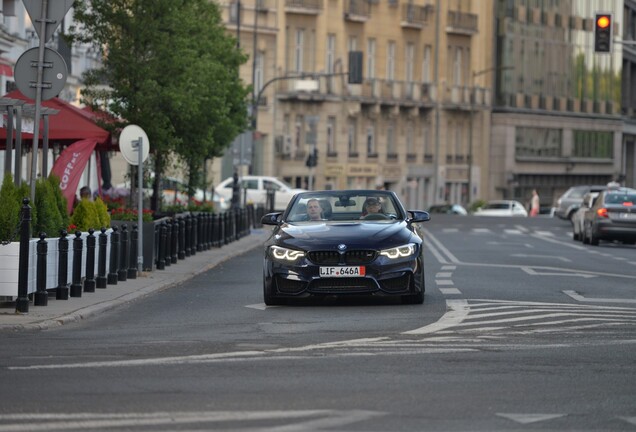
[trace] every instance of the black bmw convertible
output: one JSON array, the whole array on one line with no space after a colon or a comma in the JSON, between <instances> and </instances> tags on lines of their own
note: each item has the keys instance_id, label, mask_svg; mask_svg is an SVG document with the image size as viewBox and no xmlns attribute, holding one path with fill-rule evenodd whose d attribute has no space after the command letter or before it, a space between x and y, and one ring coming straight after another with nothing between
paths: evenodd
<instances>
[{"instance_id":1,"label":"black bmw convertible","mask_svg":"<svg viewBox=\"0 0 636 432\"><path fill-rule=\"evenodd\" d=\"M292 199L284 212L269 213L262 218L263 225L274 225L273 232L265 243L263 291L265 305L282 305L289 299L313 296L348 295L366 295L399 296L403 303L423 304L425 287L422 237L416 224L430 220L428 212L415 210L406 210L394 192L380 190L337 190L299 193Z\"/></svg>"}]
</instances>

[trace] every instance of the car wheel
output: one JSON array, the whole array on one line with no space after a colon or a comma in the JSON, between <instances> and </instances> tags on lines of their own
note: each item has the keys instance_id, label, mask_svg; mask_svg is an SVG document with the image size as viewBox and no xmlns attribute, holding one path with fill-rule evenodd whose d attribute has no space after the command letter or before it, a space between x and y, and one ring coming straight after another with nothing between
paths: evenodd
<instances>
[{"instance_id":1,"label":"car wheel","mask_svg":"<svg viewBox=\"0 0 636 432\"><path fill-rule=\"evenodd\" d=\"M272 285L273 281L270 280L268 284L267 278L264 275L263 280L263 296L264 302L266 306L276 306L285 304L284 299L275 296L272 291L273 291Z\"/></svg>"},{"instance_id":2,"label":"car wheel","mask_svg":"<svg viewBox=\"0 0 636 432\"><path fill-rule=\"evenodd\" d=\"M422 270L420 273L419 287L419 291L415 294L405 295L401 297L401 302L404 304L423 304L424 300L425 286L425 273L424 273L422 260L417 263L422 266Z\"/></svg>"},{"instance_id":3,"label":"car wheel","mask_svg":"<svg viewBox=\"0 0 636 432\"><path fill-rule=\"evenodd\" d=\"M591 231L589 239L589 243L594 246L598 246L599 244L599 238L596 236L595 236L593 231L591 229Z\"/></svg>"}]
</instances>

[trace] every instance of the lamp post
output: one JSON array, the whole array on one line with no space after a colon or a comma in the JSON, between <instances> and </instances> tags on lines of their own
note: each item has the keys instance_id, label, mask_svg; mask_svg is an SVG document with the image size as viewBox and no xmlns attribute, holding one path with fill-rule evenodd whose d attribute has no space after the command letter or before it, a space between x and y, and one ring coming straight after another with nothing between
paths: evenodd
<instances>
[{"instance_id":1,"label":"lamp post","mask_svg":"<svg viewBox=\"0 0 636 432\"><path fill-rule=\"evenodd\" d=\"M473 172L473 128L475 108L475 77L494 71L514 70L514 66L499 66L485 69L478 71L474 71L471 73L470 94L470 105L469 128L469 137L468 160L468 204L470 205L473 199L472 170Z\"/></svg>"}]
</instances>

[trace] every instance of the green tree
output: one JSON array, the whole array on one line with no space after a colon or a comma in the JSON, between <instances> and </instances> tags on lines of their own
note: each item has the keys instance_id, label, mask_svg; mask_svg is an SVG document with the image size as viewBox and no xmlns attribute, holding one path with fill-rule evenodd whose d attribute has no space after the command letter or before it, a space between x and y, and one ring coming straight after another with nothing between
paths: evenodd
<instances>
[{"instance_id":1,"label":"green tree","mask_svg":"<svg viewBox=\"0 0 636 432\"><path fill-rule=\"evenodd\" d=\"M147 133L154 162L155 177L152 209L157 211L161 176L172 152L176 153L190 169L191 189L197 183L204 159L212 154L220 154L242 130L247 129L247 97L250 90L240 81L239 68L248 58L236 47L235 39L225 31L217 3L209 0L91 0L91 2L75 2L75 20L80 24L71 30L71 39L92 44L103 51L103 66L85 76L86 89L82 99L96 108L100 101L109 101L107 109L117 117L142 127Z\"/></svg>"},{"instance_id":2,"label":"green tree","mask_svg":"<svg viewBox=\"0 0 636 432\"><path fill-rule=\"evenodd\" d=\"M53 174L50 174L47 180L50 183L58 210L60 215L62 219L62 227L67 228L69 224L70 220L67 208L67 199L62 193L60 186L60 178ZM60 234L58 233L46 233L51 236Z\"/></svg>"}]
</instances>

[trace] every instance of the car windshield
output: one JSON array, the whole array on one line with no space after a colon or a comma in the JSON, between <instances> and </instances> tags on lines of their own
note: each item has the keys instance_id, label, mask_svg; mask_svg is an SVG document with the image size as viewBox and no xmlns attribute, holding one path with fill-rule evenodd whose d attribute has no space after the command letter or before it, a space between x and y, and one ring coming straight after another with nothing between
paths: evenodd
<instances>
[{"instance_id":1,"label":"car windshield","mask_svg":"<svg viewBox=\"0 0 636 432\"><path fill-rule=\"evenodd\" d=\"M502 203L489 203L482 208L484 209L510 209L510 203L504 203L506 202Z\"/></svg>"},{"instance_id":2,"label":"car windshield","mask_svg":"<svg viewBox=\"0 0 636 432\"><path fill-rule=\"evenodd\" d=\"M288 222L329 221L364 221L383 222L406 218L394 195L389 192L383 191L322 191L320 192L308 192L297 195L295 200L290 204L285 217Z\"/></svg>"},{"instance_id":3,"label":"car windshield","mask_svg":"<svg viewBox=\"0 0 636 432\"><path fill-rule=\"evenodd\" d=\"M631 206L636 202L636 194L611 193L606 195L605 200L605 204L617 204Z\"/></svg>"}]
</instances>

